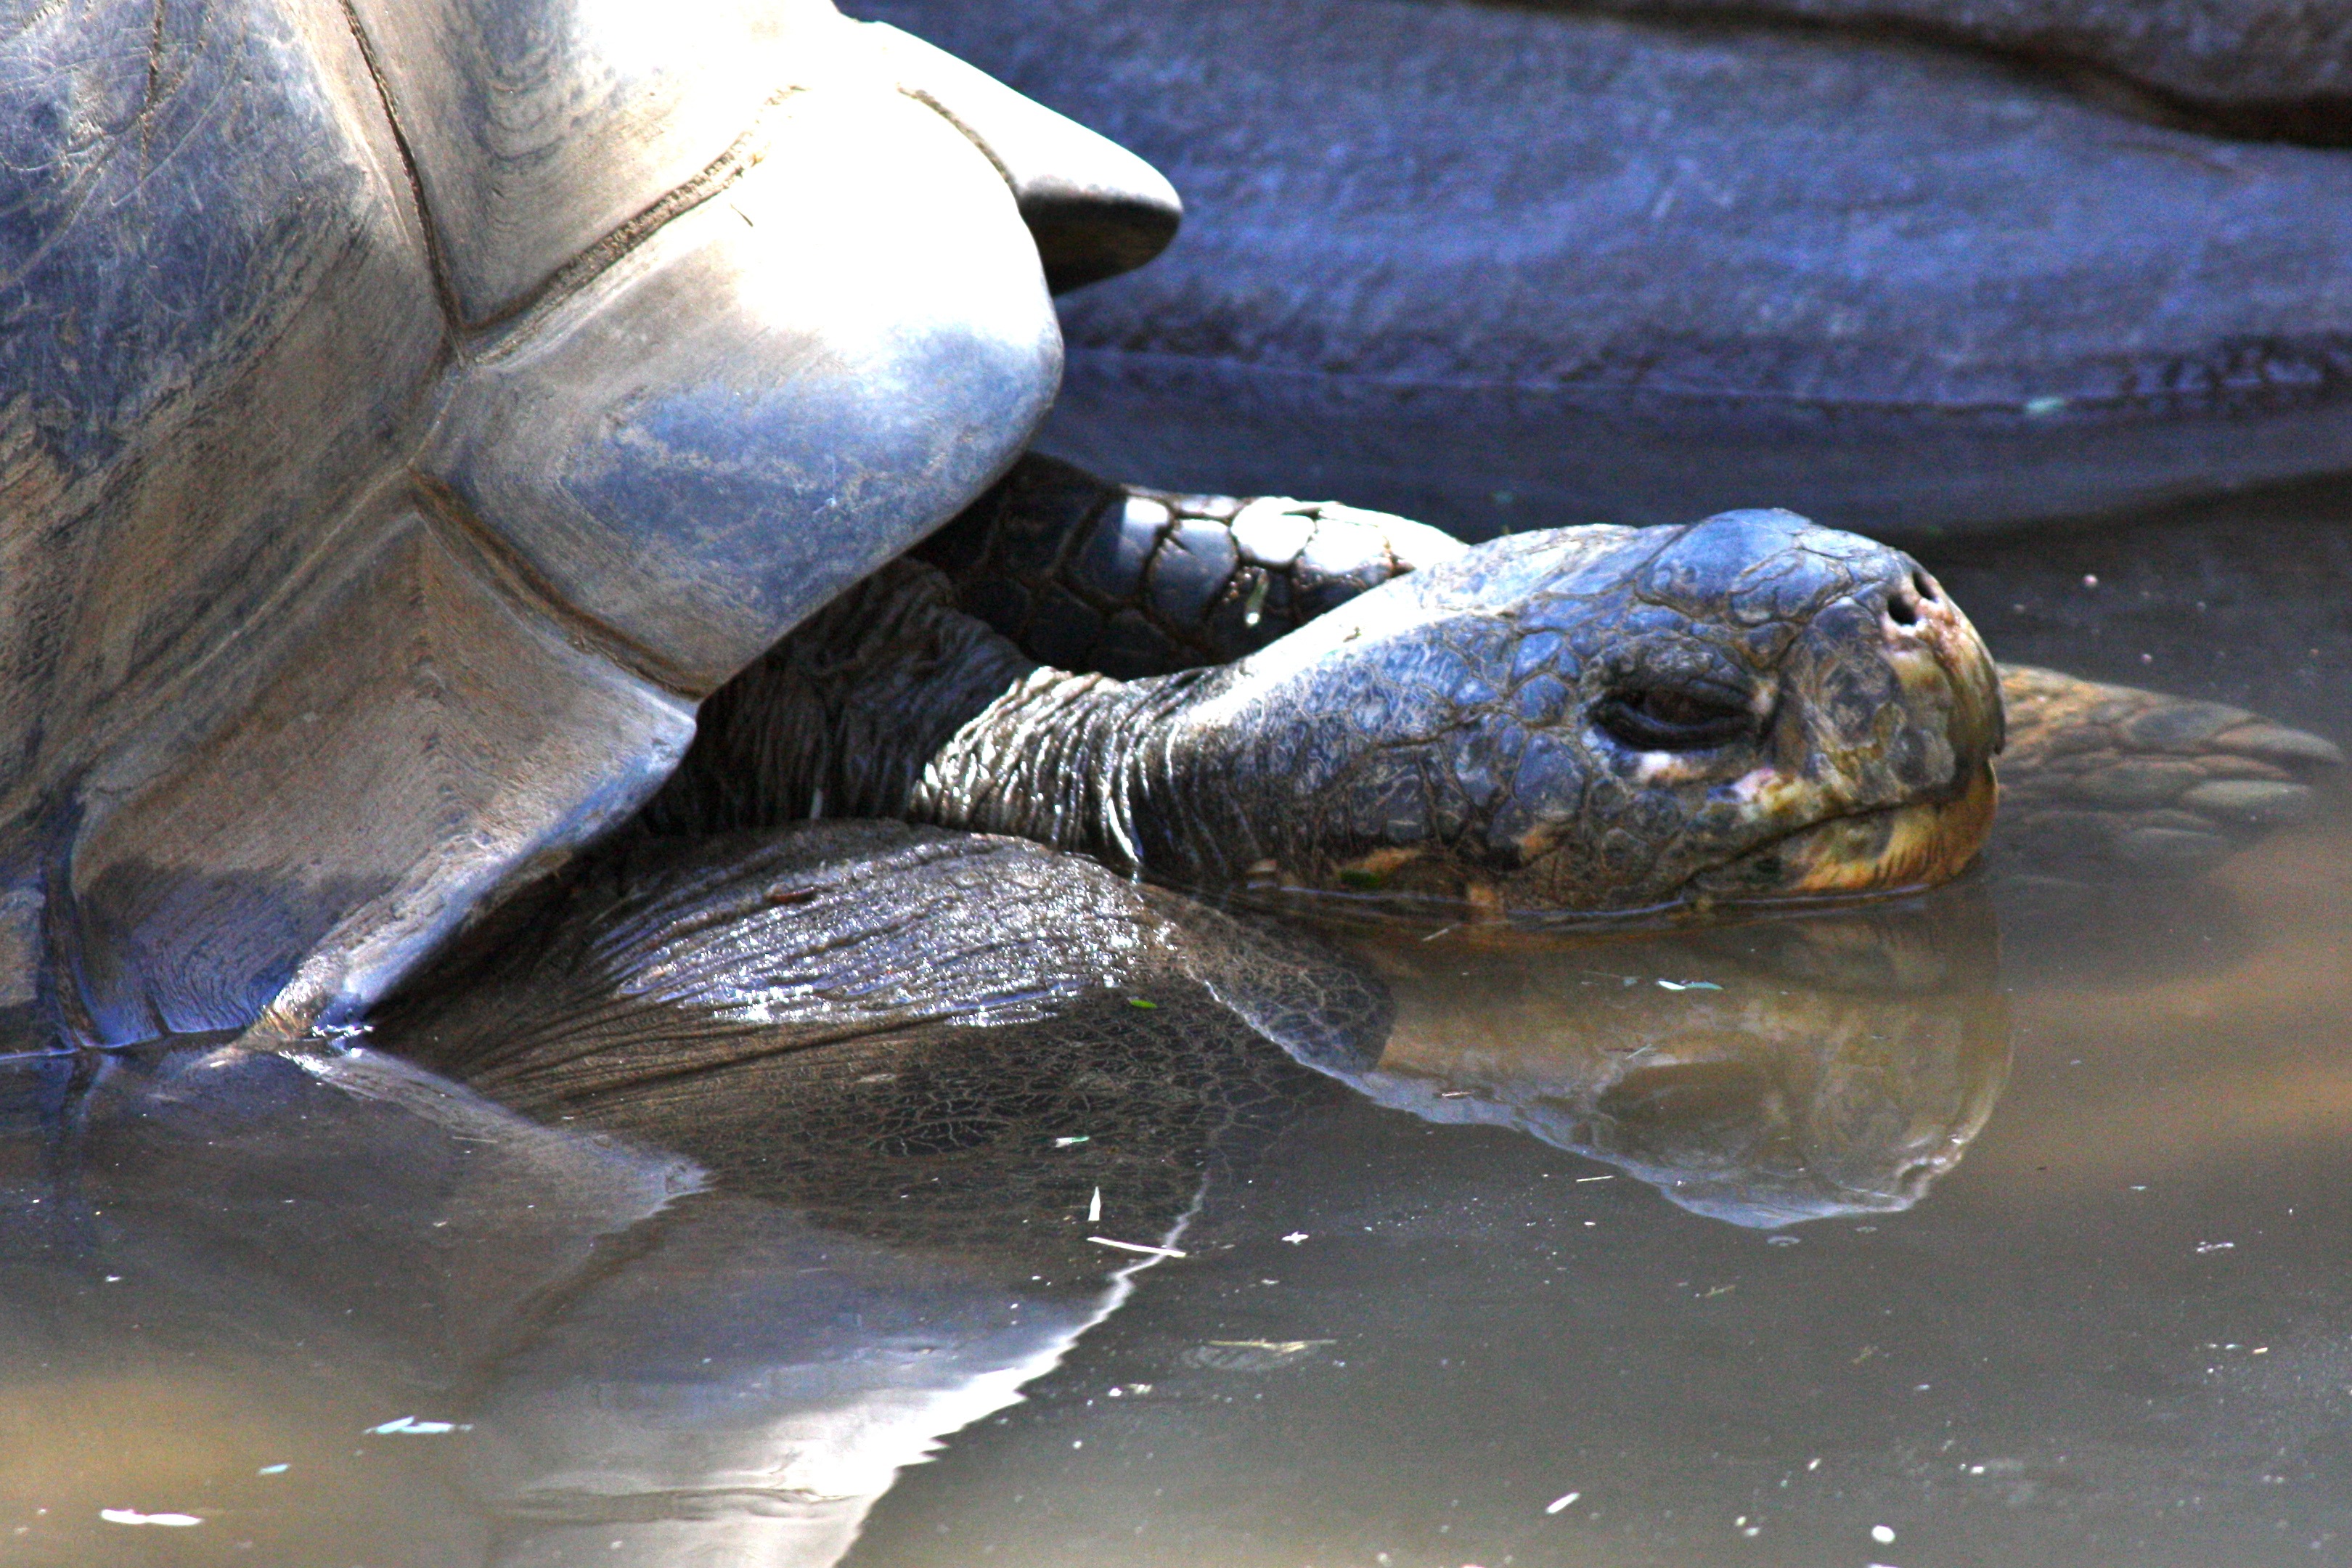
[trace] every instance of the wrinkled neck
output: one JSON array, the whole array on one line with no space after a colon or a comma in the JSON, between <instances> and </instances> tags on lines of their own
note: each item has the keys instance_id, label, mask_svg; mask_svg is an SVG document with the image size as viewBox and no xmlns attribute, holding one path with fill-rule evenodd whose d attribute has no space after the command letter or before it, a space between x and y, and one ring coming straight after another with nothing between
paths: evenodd
<instances>
[{"instance_id":1,"label":"wrinkled neck","mask_svg":"<svg viewBox=\"0 0 2352 1568\"><path fill-rule=\"evenodd\" d=\"M644 816L660 833L707 833L766 827L814 817L886 816L1019 837L1091 855L1129 874L1203 886L1233 880L1257 855L1219 754L1175 721L1221 674L1204 669L1130 681L1037 667L1000 635L954 608L945 580L932 568L902 561L883 569L795 631L705 704L688 757Z\"/></svg>"},{"instance_id":2,"label":"wrinkled neck","mask_svg":"<svg viewBox=\"0 0 2352 1568\"><path fill-rule=\"evenodd\" d=\"M1202 669L1129 682L1037 668L957 731L928 763L908 804L908 816L944 826L1019 836L1091 855L1122 872L1198 886L1230 881L1255 858L1250 837L1226 800L1215 762L1181 742L1176 721L1216 674Z\"/></svg>"},{"instance_id":3,"label":"wrinkled neck","mask_svg":"<svg viewBox=\"0 0 2352 1568\"><path fill-rule=\"evenodd\" d=\"M885 567L803 624L703 704L696 739L675 775L643 814L646 826L657 832L698 834L761 828L814 817L901 816L928 761L965 725L1036 668L1004 639L951 609L937 573L901 562Z\"/></svg>"}]
</instances>

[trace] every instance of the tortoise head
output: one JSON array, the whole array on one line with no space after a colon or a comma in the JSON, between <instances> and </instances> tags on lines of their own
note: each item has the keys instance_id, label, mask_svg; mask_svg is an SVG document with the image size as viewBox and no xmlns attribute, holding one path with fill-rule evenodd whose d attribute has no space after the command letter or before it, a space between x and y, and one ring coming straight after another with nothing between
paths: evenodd
<instances>
[{"instance_id":1,"label":"tortoise head","mask_svg":"<svg viewBox=\"0 0 2352 1568\"><path fill-rule=\"evenodd\" d=\"M1779 510L1745 510L1680 527L1577 529L1503 538L1371 591L1223 672L1182 720L1220 732L1230 792L1259 851L1250 883L1497 914L1602 913L1914 889L1949 879L1972 860L1990 826L2002 725L1996 671L1976 631L1929 575L1906 554Z\"/></svg>"}]
</instances>

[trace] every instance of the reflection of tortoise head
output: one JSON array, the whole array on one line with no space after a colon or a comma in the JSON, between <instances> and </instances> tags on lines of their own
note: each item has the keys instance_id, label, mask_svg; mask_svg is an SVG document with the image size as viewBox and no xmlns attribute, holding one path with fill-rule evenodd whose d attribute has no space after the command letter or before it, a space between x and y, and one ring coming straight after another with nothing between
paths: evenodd
<instances>
[{"instance_id":1,"label":"reflection of tortoise head","mask_svg":"<svg viewBox=\"0 0 2352 1568\"><path fill-rule=\"evenodd\" d=\"M1955 1165L1986 1121L2008 1071L2007 1014L1995 986L1990 926L1947 919L1970 900L1947 895L1918 908L1715 931L1694 941L1653 941L1523 954L1516 964L1484 963L1475 972L1480 994L1454 1006L1433 974L1395 979L1401 1019L1381 1064L1354 1079L1378 1100L1434 1120L1502 1124L1622 1167L1690 1211L1760 1229L1843 1214L1904 1210Z\"/></svg>"}]
</instances>

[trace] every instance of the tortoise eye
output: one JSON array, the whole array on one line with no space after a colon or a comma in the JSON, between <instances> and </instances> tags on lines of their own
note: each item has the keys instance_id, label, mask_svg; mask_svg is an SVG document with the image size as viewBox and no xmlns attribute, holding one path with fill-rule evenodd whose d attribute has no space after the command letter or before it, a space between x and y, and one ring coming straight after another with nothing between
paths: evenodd
<instances>
[{"instance_id":1,"label":"tortoise eye","mask_svg":"<svg viewBox=\"0 0 2352 1568\"><path fill-rule=\"evenodd\" d=\"M1615 692L1601 700L1595 710L1595 722L1605 733L1632 749L1643 751L1694 751L1722 745L1755 731L1758 719L1746 703L1728 693L1661 687Z\"/></svg>"}]
</instances>

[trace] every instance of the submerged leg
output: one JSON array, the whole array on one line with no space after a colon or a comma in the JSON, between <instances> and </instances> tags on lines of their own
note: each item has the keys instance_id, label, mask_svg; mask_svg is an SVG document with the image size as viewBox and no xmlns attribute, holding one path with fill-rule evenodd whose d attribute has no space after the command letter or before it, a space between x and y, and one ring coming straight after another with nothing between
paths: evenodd
<instances>
[{"instance_id":1,"label":"submerged leg","mask_svg":"<svg viewBox=\"0 0 2352 1568\"><path fill-rule=\"evenodd\" d=\"M2031 666L2003 666L2001 686L2010 739L1998 768L2004 794L1995 851L2035 864L2105 859L2147 873L2200 871L2271 828L2300 820L2315 803L2314 782L2343 765L2343 752L2323 737L2277 724L2239 708L2084 679Z\"/></svg>"},{"instance_id":2,"label":"submerged leg","mask_svg":"<svg viewBox=\"0 0 2352 1568\"><path fill-rule=\"evenodd\" d=\"M375 1016L373 1041L535 1116L578 1121L692 1159L734 1194L781 1200L827 1225L895 1242L1003 1261L1008 1277L1087 1280L1118 1258L1086 1241L1091 1231L1156 1244L1191 1206L1213 1151L1230 1156L1237 1135L1276 1127L1322 1089L1281 1049L1325 1068L1363 1068L1379 1057L1392 1015L1388 994L1363 965L1312 940L1255 927L1028 844L894 823L842 821L758 835L619 844L596 849L476 928Z\"/></svg>"}]
</instances>

